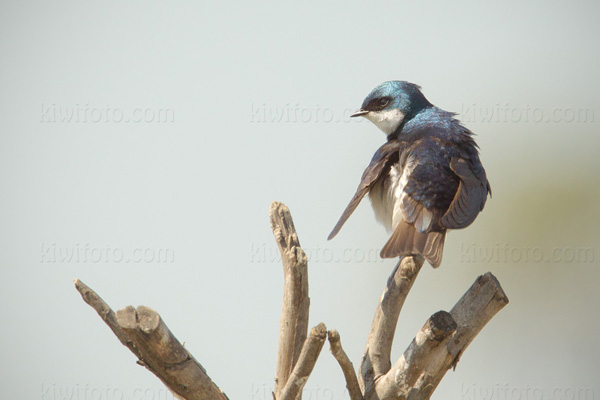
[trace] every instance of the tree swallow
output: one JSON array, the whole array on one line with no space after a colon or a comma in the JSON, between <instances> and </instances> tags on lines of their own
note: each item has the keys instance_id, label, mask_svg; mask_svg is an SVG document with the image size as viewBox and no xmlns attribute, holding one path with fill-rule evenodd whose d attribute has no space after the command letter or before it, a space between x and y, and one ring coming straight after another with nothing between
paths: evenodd
<instances>
[{"instance_id":1,"label":"tree swallow","mask_svg":"<svg viewBox=\"0 0 600 400\"><path fill-rule=\"evenodd\" d=\"M376 87L365 99L360 110L354 113L352 117L362 116L372 122L387 135L387 142L378 149L365 171L355 194L328 238L332 240L368 192L377 218L392 234L380 253L382 259L410 255L422 255L435 269L441 264L444 242L447 230L464 228L470 225L484 207L487 197L491 190L478 154L478 147L473 138L473 133L454 118L455 114L435 107L424 96L417 85L403 81L387 81Z\"/></svg>"}]
</instances>

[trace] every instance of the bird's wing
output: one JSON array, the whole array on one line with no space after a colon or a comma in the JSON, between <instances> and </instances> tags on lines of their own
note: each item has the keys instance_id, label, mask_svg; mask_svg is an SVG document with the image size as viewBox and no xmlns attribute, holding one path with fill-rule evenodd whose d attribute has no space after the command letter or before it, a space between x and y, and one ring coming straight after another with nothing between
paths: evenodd
<instances>
[{"instance_id":1,"label":"bird's wing","mask_svg":"<svg viewBox=\"0 0 600 400\"><path fill-rule=\"evenodd\" d=\"M328 237L329 240L336 236L346 221L354 211L362 199L382 173L385 167L394 155L398 156L403 144L395 140L392 140L387 142L377 150L370 163L362 175L361 181L357 189L355 194L351 200L334 228Z\"/></svg>"},{"instance_id":2,"label":"bird's wing","mask_svg":"<svg viewBox=\"0 0 600 400\"><path fill-rule=\"evenodd\" d=\"M402 175L399 179L402 186L394 205L394 231L389 239L382 249L380 254L382 258L390 258L413 254L421 254L436 269L441 262L445 237L445 229L440 230L438 222L443 211L433 206L427 208L424 198L437 196L440 191L446 190L444 184L444 178L440 171L434 170L427 163L421 164L412 157L407 157L407 161L403 166Z\"/></svg>"},{"instance_id":3,"label":"bird's wing","mask_svg":"<svg viewBox=\"0 0 600 400\"><path fill-rule=\"evenodd\" d=\"M471 224L484 206L489 191L489 185L483 168L478 160L459 157L453 157L450 162L450 171L444 168L436 168L426 163L421 165L408 162L403 168L401 182L406 182L394 207L394 218L397 224L392 235L381 251L381 258L389 258L413 254L421 254L436 269L441 263L446 230L463 228ZM427 200L453 194L448 200L449 206L443 207L428 202ZM458 178L458 184L450 184Z\"/></svg>"},{"instance_id":4,"label":"bird's wing","mask_svg":"<svg viewBox=\"0 0 600 400\"><path fill-rule=\"evenodd\" d=\"M454 198L447 211L440 220L440 225L449 229L456 229L465 228L473 222L479 213L483 209L488 195L491 191L486 176L485 171L482 167L478 166L473 167L468 161L462 158L452 158L450 162L450 168L460 179L459 186Z\"/></svg>"}]
</instances>

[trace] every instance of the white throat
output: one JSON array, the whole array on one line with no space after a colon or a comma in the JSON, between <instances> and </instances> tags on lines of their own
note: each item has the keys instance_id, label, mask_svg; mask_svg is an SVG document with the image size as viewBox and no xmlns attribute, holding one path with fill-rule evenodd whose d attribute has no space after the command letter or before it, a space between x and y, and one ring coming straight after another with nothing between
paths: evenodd
<instances>
[{"instance_id":1,"label":"white throat","mask_svg":"<svg viewBox=\"0 0 600 400\"><path fill-rule=\"evenodd\" d=\"M392 110L371 111L363 116L369 120L373 123L381 130L387 135L389 135L395 131L400 125L404 119L405 115L400 110L396 109L390 109Z\"/></svg>"}]
</instances>

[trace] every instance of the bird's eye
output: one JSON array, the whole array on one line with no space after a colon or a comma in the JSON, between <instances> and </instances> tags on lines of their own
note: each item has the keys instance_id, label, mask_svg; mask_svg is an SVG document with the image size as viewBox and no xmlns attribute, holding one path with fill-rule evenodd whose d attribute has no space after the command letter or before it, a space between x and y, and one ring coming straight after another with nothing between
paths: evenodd
<instances>
[{"instance_id":1,"label":"bird's eye","mask_svg":"<svg viewBox=\"0 0 600 400\"><path fill-rule=\"evenodd\" d=\"M385 98L382 98L378 100L378 104L380 107L384 107L389 103L389 99L384 97Z\"/></svg>"}]
</instances>

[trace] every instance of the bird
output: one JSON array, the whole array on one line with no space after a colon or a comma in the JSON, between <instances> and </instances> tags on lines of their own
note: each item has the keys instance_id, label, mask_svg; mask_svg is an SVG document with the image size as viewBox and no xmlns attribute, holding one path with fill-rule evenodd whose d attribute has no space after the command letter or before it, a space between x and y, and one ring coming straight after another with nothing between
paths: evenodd
<instances>
[{"instance_id":1,"label":"bird","mask_svg":"<svg viewBox=\"0 0 600 400\"><path fill-rule=\"evenodd\" d=\"M364 117L386 134L387 140L375 153L363 174L357 190L327 240L332 240L368 192L376 218L392 233L380 252L381 258L392 258L413 255L421 256L435 269L441 264L446 235L449 230L465 228L471 224L482 210L491 191L473 134L454 117L458 114L440 109L428 101L418 85L405 81L387 81L374 88L364 100L361 108L350 117Z\"/></svg>"}]
</instances>

